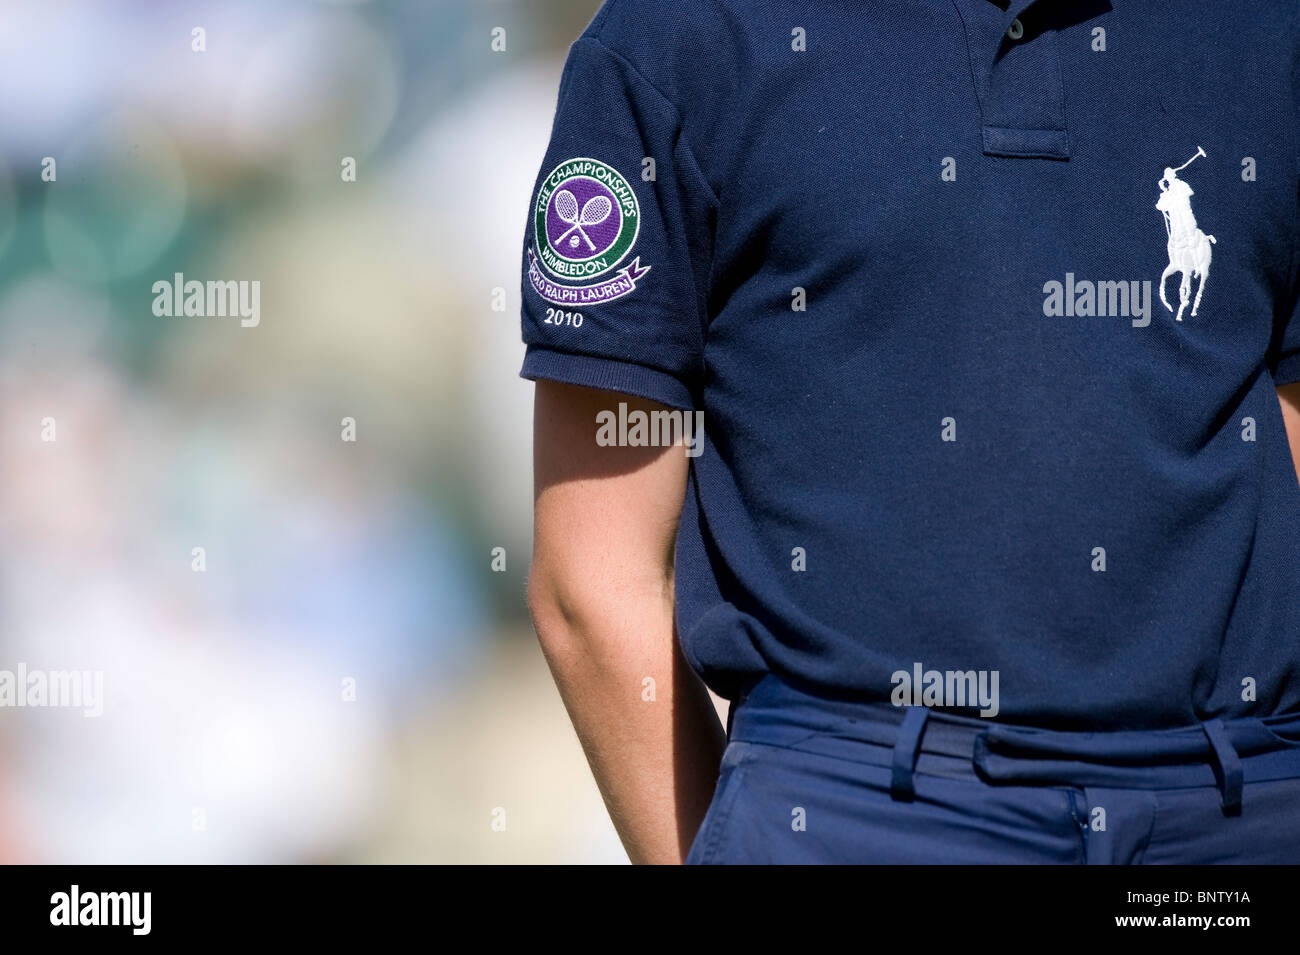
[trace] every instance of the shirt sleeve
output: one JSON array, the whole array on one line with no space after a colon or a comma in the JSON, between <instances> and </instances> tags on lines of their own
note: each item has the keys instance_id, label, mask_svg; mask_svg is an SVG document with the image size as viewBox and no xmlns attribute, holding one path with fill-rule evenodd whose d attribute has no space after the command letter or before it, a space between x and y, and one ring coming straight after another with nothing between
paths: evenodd
<instances>
[{"instance_id":1,"label":"shirt sleeve","mask_svg":"<svg viewBox=\"0 0 1300 955\"><path fill-rule=\"evenodd\" d=\"M698 406L703 377L708 275L717 202L682 134L680 112L625 58L589 34L572 45L563 73L551 138L531 197L523 253L522 337L527 346L521 376L617 391L689 410Z\"/></svg>"},{"instance_id":2,"label":"shirt sleeve","mask_svg":"<svg viewBox=\"0 0 1300 955\"><path fill-rule=\"evenodd\" d=\"M1283 322L1279 337L1280 341L1273 371L1274 384L1280 386L1300 381L1300 294L1300 290L1293 289L1290 298L1290 307L1283 312Z\"/></svg>"},{"instance_id":3,"label":"shirt sleeve","mask_svg":"<svg viewBox=\"0 0 1300 955\"><path fill-rule=\"evenodd\" d=\"M1280 386L1300 381L1300 233L1300 155L1297 155L1295 165L1296 203L1290 239L1292 248L1291 281L1288 298L1279 310L1278 320L1280 325L1275 334L1275 352L1270 363L1275 384ZM1300 46L1293 52L1292 71L1292 129L1300 141Z\"/></svg>"}]
</instances>

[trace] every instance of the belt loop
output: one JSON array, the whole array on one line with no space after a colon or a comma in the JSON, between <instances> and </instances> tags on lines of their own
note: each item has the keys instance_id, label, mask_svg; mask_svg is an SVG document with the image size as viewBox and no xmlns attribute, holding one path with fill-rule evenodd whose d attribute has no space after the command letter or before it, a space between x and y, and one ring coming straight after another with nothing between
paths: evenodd
<instances>
[{"instance_id":1,"label":"belt loop","mask_svg":"<svg viewBox=\"0 0 1300 955\"><path fill-rule=\"evenodd\" d=\"M929 713L929 708L925 706L907 706L905 710L902 722L899 728L893 752L891 791L892 798L907 801L913 799L915 792L913 774L922 735Z\"/></svg>"},{"instance_id":2,"label":"belt loop","mask_svg":"<svg viewBox=\"0 0 1300 955\"><path fill-rule=\"evenodd\" d=\"M1222 720L1216 718L1202 723L1202 727L1212 747L1214 772L1222 793L1222 807L1226 815L1237 815L1241 812L1243 785L1243 770L1240 758L1229 740Z\"/></svg>"}]
</instances>

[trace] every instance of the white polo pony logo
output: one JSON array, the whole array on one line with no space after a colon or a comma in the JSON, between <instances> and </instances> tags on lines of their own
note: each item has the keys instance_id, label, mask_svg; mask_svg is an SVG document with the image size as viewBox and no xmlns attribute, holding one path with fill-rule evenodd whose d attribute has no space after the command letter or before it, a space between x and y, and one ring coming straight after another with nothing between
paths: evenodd
<instances>
[{"instance_id":1,"label":"white polo pony logo","mask_svg":"<svg viewBox=\"0 0 1300 955\"><path fill-rule=\"evenodd\" d=\"M1190 297L1192 277L1198 278L1197 290L1190 315L1196 316L1212 258L1212 244L1216 243L1215 237L1204 233L1198 227L1191 208L1190 198L1194 193L1190 186L1176 174L1197 158L1207 156L1203 149L1198 147L1196 155L1176 169L1167 168L1158 184L1161 192L1155 207L1162 212L1168 236L1167 247L1169 262L1160 279L1160 298L1167 310L1174 311L1166 298L1165 289L1166 280L1174 271L1181 274L1179 289L1180 304L1175 317L1180 322Z\"/></svg>"}]
</instances>

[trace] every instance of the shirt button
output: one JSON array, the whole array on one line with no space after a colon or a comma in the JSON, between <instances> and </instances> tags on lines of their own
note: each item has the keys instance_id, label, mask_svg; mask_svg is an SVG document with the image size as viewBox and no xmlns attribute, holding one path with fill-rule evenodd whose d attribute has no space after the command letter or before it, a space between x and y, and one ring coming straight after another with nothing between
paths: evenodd
<instances>
[{"instance_id":1,"label":"shirt button","mask_svg":"<svg viewBox=\"0 0 1300 955\"><path fill-rule=\"evenodd\" d=\"M1006 34L1008 38L1014 41L1022 38L1024 31L1023 26L1020 20L1016 17L1012 22Z\"/></svg>"}]
</instances>

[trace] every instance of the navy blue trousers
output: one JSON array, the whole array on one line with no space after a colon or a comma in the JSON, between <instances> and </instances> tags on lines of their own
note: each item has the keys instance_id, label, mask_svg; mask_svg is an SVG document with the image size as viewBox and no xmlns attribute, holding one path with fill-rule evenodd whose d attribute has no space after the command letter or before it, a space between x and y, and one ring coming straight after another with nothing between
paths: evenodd
<instances>
[{"instance_id":1,"label":"navy blue trousers","mask_svg":"<svg viewBox=\"0 0 1300 955\"><path fill-rule=\"evenodd\" d=\"M714 797L688 857L687 864L1131 864L1300 863L1300 714L1259 719L1215 720L1169 731L1076 733L1030 730L928 708L830 700L807 693L768 675L732 706L727 747Z\"/></svg>"}]
</instances>

